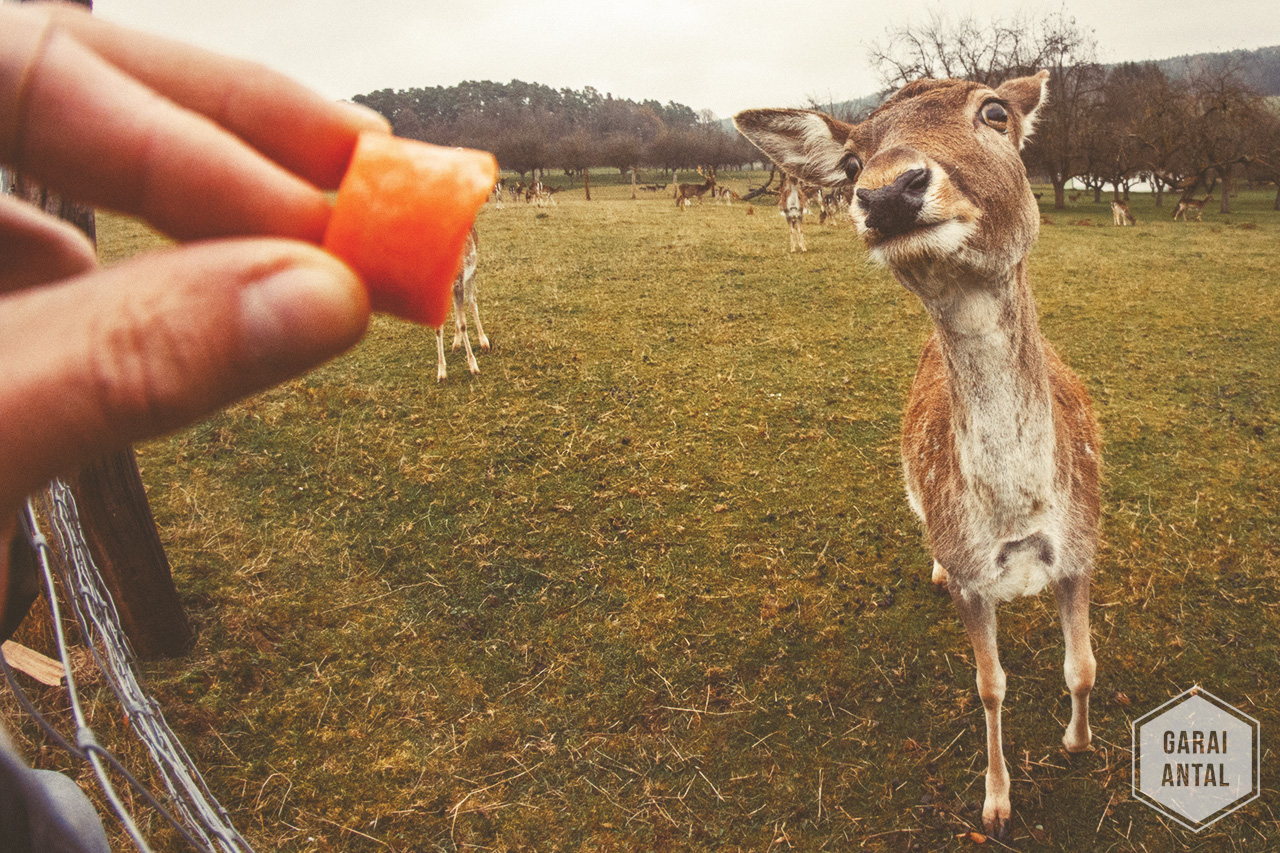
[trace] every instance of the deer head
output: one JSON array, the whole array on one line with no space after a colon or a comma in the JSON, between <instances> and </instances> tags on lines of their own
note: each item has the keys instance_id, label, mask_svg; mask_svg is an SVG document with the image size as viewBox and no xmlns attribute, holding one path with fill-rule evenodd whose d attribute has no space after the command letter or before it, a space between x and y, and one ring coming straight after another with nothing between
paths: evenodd
<instances>
[{"instance_id":1,"label":"deer head","mask_svg":"<svg viewBox=\"0 0 1280 853\"><path fill-rule=\"evenodd\" d=\"M802 110L748 110L734 117L738 129L787 173L804 182L828 187L853 184L857 192L851 210L857 229L875 260L891 268L902 282L928 302L939 281L978 283L1003 275L1025 258L1038 233L1039 213L1019 152L1031 134L1047 85L1048 71L1010 81L994 89L967 81L925 79L906 85L861 123L852 125L817 112Z\"/></svg>"}]
</instances>

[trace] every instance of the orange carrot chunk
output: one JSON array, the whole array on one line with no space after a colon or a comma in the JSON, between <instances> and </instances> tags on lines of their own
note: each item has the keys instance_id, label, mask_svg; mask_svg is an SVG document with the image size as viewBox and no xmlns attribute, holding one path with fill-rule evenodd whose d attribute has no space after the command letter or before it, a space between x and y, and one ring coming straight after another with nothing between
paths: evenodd
<instances>
[{"instance_id":1,"label":"orange carrot chunk","mask_svg":"<svg viewBox=\"0 0 1280 853\"><path fill-rule=\"evenodd\" d=\"M433 327L442 325L448 315L452 284L459 270L466 240L477 214L497 180L497 162L488 152L443 147L378 133L362 133L339 189L322 247L347 263L367 284L372 308Z\"/></svg>"}]
</instances>

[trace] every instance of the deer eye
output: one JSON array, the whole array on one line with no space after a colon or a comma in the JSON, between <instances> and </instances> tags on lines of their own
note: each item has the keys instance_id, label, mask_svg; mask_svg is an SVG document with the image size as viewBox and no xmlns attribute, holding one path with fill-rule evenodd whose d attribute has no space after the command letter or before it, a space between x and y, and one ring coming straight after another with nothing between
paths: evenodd
<instances>
[{"instance_id":1,"label":"deer eye","mask_svg":"<svg viewBox=\"0 0 1280 853\"><path fill-rule=\"evenodd\" d=\"M844 171L849 181L855 183L862 169L862 163L859 157L855 154L848 154L844 161Z\"/></svg>"},{"instance_id":2,"label":"deer eye","mask_svg":"<svg viewBox=\"0 0 1280 853\"><path fill-rule=\"evenodd\" d=\"M983 105L980 111L981 118L984 123L1001 133L1007 133L1009 117L1006 108L998 101L989 101Z\"/></svg>"}]
</instances>

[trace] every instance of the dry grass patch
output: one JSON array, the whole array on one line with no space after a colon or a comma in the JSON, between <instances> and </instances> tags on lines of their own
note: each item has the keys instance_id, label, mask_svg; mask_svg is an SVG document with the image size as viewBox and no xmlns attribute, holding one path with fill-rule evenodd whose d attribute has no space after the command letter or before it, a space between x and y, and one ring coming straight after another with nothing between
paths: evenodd
<instances>
[{"instance_id":1,"label":"dry grass patch","mask_svg":"<svg viewBox=\"0 0 1280 853\"><path fill-rule=\"evenodd\" d=\"M920 533L903 497L897 455L900 410L928 324L916 300L867 262L850 225L807 226L809 253L789 256L785 226L771 205L689 208L595 180L590 204L566 190L555 207L488 209L481 216L480 306L495 347L472 380L455 358L448 382L435 385L433 333L382 318L351 355L140 452L154 507L200 640L190 658L148 666L152 687L238 824L262 850L579 850L960 849L979 821L984 754L968 644L948 601L932 590ZM1242 195L1232 220L1173 224L1136 202L1137 228L1071 228L1067 218L1109 222L1109 208L1078 205L1043 228L1032 266L1045 331L1094 394L1106 439L1105 519L1093 618L1100 667L1093 753L1068 758L1058 744L1070 704L1061 680L1061 637L1049 598L1020 601L1002 609L1001 646L1009 676L1006 733L1014 778L1017 849L1266 849L1280 842L1273 792L1196 837L1129 799L1129 722L1195 682L1278 727L1280 401L1275 266L1280 220L1265 197ZM106 251L132 226L104 217ZM125 737L119 724L102 718L103 739Z\"/></svg>"}]
</instances>

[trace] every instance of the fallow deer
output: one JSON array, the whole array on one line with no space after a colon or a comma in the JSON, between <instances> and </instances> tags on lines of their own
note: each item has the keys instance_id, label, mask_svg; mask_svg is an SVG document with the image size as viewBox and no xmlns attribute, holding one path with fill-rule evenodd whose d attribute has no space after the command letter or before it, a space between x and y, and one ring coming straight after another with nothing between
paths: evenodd
<instances>
[{"instance_id":1,"label":"fallow deer","mask_svg":"<svg viewBox=\"0 0 1280 853\"><path fill-rule=\"evenodd\" d=\"M996 604L1054 585L1065 639L1064 675L1072 698L1072 713L1062 743L1073 753L1089 747L1088 699L1096 673L1089 629L1089 592L1100 508L1100 436L1087 392L1042 336L1028 277L1028 255L1038 234L1039 214L1019 152L1031 133L1049 78L1044 71L994 88L959 80L920 80L899 90L861 124L851 125L813 111L752 109L735 117L738 128L781 167L803 181L829 186L855 184L854 222L873 259L889 268L901 284L920 298L935 327L925 344L905 413L902 454L909 505L922 520L933 555L933 582L947 587L973 646L979 690L986 716L987 769L983 821L988 833L1003 834L1010 823L1009 776L1002 750L1001 710L1007 684L997 651Z\"/></svg>"},{"instance_id":2,"label":"fallow deer","mask_svg":"<svg viewBox=\"0 0 1280 853\"><path fill-rule=\"evenodd\" d=\"M1113 224L1116 226L1129 226L1136 225L1136 218L1133 216L1128 203L1120 201L1111 201L1111 207L1113 214Z\"/></svg>"},{"instance_id":3,"label":"fallow deer","mask_svg":"<svg viewBox=\"0 0 1280 853\"><path fill-rule=\"evenodd\" d=\"M475 278L478 261L478 234L473 226L468 236L465 246L462 264L452 286L455 326L455 334L451 349L456 352L461 346L465 347L469 372L476 376L480 371L467 334L466 309L470 308L474 316L478 343L482 351L490 351L490 342L482 327L476 299L477 295ZM436 328L438 364L437 371L437 382L447 379L444 344L444 324Z\"/></svg>"},{"instance_id":4,"label":"fallow deer","mask_svg":"<svg viewBox=\"0 0 1280 853\"><path fill-rule=\"evenodd\" d=\"M1173 218L1175 222L1181 217L1184 221L1188 221L1187 216L1188 212L1194 212L1196 221L1202 221L1203 207L1213 199L1211 195L1202 200L1197 200L1189 198L1183 198L1179 200Z\"/></svg>"},{"instance_id":5,"label":"fallow deer","mask_svg":"<svg viewBox=\"0 0 1280 853\"><path fill-rule=\"evenodd\" d=\"M695 197L701 203L704 195L708 192L713 191L716 185L714 169L709 176L705 175L700 166L696 172L704 178L704 182L700 184L676 183L674 195L677 207L683 207L689 205Z\"/></svg>"},{"instance_id":6,"label":"fallow deer","mask_svg":"<svg viewBox=\"0 0 1280 853\"><path fill-rule=\"evenodd\" d=\"M853 198L853 186L846 186L834 189L828 193L819 193L820 204L819 209L819 223L824 224L830 218L849 213Z\"/></svg>"},{"instance_id":7,"label":"fallow deer","mask_svg":"<svg viewBox=\"0 0 1280 853\"><path fill-rule=\"evenodd\" d=\"M805 190L799 180L785 173L779 193L779 212L785 219L789 228L789 249L791 253L807 251L803 233L803 222L807 201Z\"/></svg>"}]
</instances>

